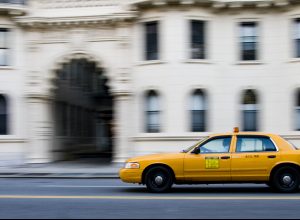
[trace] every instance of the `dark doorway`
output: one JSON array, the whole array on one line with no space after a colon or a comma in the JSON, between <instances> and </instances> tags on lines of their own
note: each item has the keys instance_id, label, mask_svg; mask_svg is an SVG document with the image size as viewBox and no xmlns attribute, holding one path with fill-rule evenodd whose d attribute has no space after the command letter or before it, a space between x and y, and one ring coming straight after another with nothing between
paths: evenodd
<instances>
[{"instance_id":1,"label":"dark doorway","mask_svg":"<svg viewBox=\"0 0 300 220\"><path fill-rule=\"evenodd\" d=\"M109 161L112 159L113 143L112 125L113 121L113 100L107 85L107 79L104 74L104 69L97 67L96 63L83 59L74 59L69 62L64 64L57 72L54 108L55 132L55 146L60 160L67 160L87 158L93 158L100 161Z\"/></svg>"}]
</instances>

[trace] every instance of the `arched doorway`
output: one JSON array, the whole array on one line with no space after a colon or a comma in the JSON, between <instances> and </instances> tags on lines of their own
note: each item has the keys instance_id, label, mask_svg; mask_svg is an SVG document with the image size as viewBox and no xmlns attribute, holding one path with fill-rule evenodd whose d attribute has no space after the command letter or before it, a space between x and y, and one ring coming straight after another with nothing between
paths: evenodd
<instances>
[{"instance_id":1,"label":"arched doorway","mask_svg":"<svg viewBox=\"0 0 300 220\"><path fill-rule=\"evenodd\" d=\"M100 161L111 161L113 148L113 136L112 132L113 118L113 99L111 95L107 84L108 80L104 73L104 69L97 66L94 61L90 61L84 58L74 58L63 64L56 72L57 76L55 82L54 100L53 104L55 139L55 148L58 149L59 160L66 160L84 158L95 158Z\"/></svg>"}]
</instances>

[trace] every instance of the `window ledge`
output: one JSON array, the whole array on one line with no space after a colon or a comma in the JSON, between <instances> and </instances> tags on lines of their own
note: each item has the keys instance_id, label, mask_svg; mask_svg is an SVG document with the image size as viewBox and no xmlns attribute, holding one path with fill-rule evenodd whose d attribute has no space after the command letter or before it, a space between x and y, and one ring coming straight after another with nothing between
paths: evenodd
<instances>
[{"instance_id":1,"label":"window ledge","mask_svg":"<svg viewBox=\"0 0 300 220\"><path fill-rule=\"evenodd\" d=\"M28 141L24 138L19 138L12 135L0 135L0 143L25 143Z\"/></svg>"},{"instance_id":2,"label":"window ledge","mask_svg":"<svg viewBox=\"0 0 300 220\"><path fill-rule=\"evenodd\" d=\"M11 66L0 66L0 70L12 70L15 69Z\"/></svg>"},{"instance_id":3,"label":"window ledge","mask_svg":"<svg viewBox=\"0 0 300 220\"><path fill-rule=\"evenodd\" d=\"M300 62L300 58L293 58L288 61L289 62L291 63Z\"/></svg>"},{"instance_id":4,"label":"window ledge","mask_svg":"<svg viewBox=\"0 0 300 220\"><path fill-rule=\"evenodd\" d=\"M207 59L187 59L182 62L187 63L192 63L207 64L212 64L212 61L211 61Z\"/></svg>"},{"instance_id":5,"label":"window ledge","mask_svg":"<svg viewBox=\"0 0 300 220\"><path fill-rule=\"evenodd\" d=\"M161 64L165 64L166 62L167 61L159 60L152 60L148 61L141 61L136 64L138 66L153 65Z\"/></svg>"},{"instance_id":6,"label":"window ledge","mask_svg":"<svg viewBox=\"0 0 300 220\"><path fill-rule=\"evenodd\" d=\"M197 141L204 137L206 137L210 135L210 133L208 132L192 132L188 133L175 135L163 133L142 133L136 136L132 137L131 136L131 140L138 142L141 141Z\"/></svg>"},{"instance_id":7,"label":"window ledge","mask_svg":"<svg viewBox=\"0 0 300 220\"><path fill-rule=\"evenodd\" d=\"M258 60L255 60L251 61L239 61L235 64L238 65L260 65L264 64L262 61Z\"/></svg>"}]
</instances>

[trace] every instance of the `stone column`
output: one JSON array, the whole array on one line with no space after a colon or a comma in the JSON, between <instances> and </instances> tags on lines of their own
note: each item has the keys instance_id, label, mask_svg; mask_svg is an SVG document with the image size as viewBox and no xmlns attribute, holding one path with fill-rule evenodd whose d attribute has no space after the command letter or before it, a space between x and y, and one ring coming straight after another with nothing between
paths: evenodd
<instances>
[{"instance_id":1,"label":"stone column","mask_svg":"<svg viewBox=\"0 0 300 220\"><path fill-rule=\"evenodd\" d=\"M116 58L116 71L112 80L111 86L112 90L112 94L114 98L114 120L115 122L114 137L113 162L123 162L127 159L133 155L134 147L131 141L133 120L134 115L132 115L133 102L131 72L132 72L131 68L131 61L132 53L130 45L131 34L132 34L130 27L131 27L130 23L124 22L119 22L117 29L117 36L119 40L118 47L118 54Z\"/></svg>"},{"instance_id":2,"label":"stone column","mask_svg":"<svg viewBox=\"0 0 300 220\"><path fill-rule=\"evenodd\" d=\"M51 113L52 105L52 101L48 97L42 96L36 96L32 94L27 97L28 111L28 121L29 143L27 153L27 163L45 163L53 161L53 155L51 151L53 144L53 128L52 111Z\"/></svg>"},{"instance_id":3,"label":"stone column","mask_svg":"<svg viewBox=\"0 0 300 220\"><path fill-rule=\"evenodd\" d=\"M27 163L45 163L50 162L53 160L51 151L53 138L53 134L52 103L51 87L52 83L44 69L37 60L39 60L40 48L38 43L41 38L40 34L38 30L33 30L28 34L27 45L27 50L28 54L26 62L27 65L25 94L27 107L24 111L26 111L25 117L27 122L27 128L28 144L25 151Z\"/></svg>"},{"instance_id":4,"label":"stone column","mask_svg":"<svg viewBox=\"0 0 300 220\"><path fill-rule=\"evenodd\" d=\"M120 69L118 75L117 73L112 86L112 94L114 98L114 130L113 128L114 136L114 141L113 145L114 147L113 151L114 153L113 158L113 162L123 162L127 159L132 156L134 149L130 140L132 133L132 125L133 127L132 119L133 115L132 114L133 102L132 104L133 98L132 91L131 78L129 72L131 71L128 69Z\"/></svg>"},{"instance_id":5,"label":"stone column","mask_svg":"<svg viewBox=\"0 0 300 220\"><path fill-rule=\"evenodd\" d=\"M132 106L131 101L131 96L129 95L122 95L118 94L114 96L114 118L115 122L114 137L114 149L113 162L117 163L119 162L123 162L130 157L132 153L131 153L133 149L130 142L131 132L131 113L132 111L130 110Z\"/></svg>"}]
</instances>

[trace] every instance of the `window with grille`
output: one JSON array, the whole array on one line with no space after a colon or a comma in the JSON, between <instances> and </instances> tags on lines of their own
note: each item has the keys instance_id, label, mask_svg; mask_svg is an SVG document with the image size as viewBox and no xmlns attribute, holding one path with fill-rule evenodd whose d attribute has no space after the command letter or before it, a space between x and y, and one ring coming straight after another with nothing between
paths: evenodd
<instances>
[{"instance_id":1,"label":"window with grille","mask_svg":"<svg viewBox=\"0 0 300 220\"><path fill-rule=\"evenodd\" d=\"M190 44L191 50L191 59L204 59L206 58L206 54L205 35L205 21L195 20L191 20L190 24L191 28L191 46Z\"/></svg>"},{"instance_id":2,"label":"window with grille","mask_svg":"<svg viewBox=\"0 0 300 220\"><path fill-rule=\"evenodd\" d=\"M202 132L206 131L206 101L204 92L201 90L197 90L192 94L190 106L191 116L191 131L196 132Z\"/></svg>"},{"instance_id":3,"label":"window with grille","mask_svg":"<svg viewBox=\"0 0 300 220\"><path fill-rule=\"evenodd\" d=\"M158 35L159 37L158 28L158 22L156 21L152 21L154 22L149 22L145 23L145 60L158 60L159 58L159 48Z\"/></svg>"},{"instance_id":4,"label":"window with grille","mask_svg":"<svg viewBox=\"0 0 300 220\"><path fill-rule=\"evenodd\" d=\"M295 48L295 55L293 55L297 58L300 58L300 18L298 18L294 20L294 40L295 46L294 44Z\"/></svg>"},{"instance_id":5,"label":"window with grille","mask_svg":"<svg viewBox=\"0 0 300 220\"><path fill-rule=\"evenodd\" d=\"M243 22L241 23L240 24L240 36L241 56L241 60L247 61L250 60L257 60L257 49L258 41L257 43L258 38L257 31L257 23L255 22Z\"/></svg>"},{"instance_id":6,"label":"window with grille","mask_svg":"<svg viewBox=\"0 0 300 220\"><path fill-rule=\"evenodd\" d=\"M156 133L160 132L160 107L159 98L158 94L154 91L150 91L146 96L146 131L149 133Z\"/></svg>"},{"instance_id":7,"label":"window with grille","mask_svg":"<svg viewBox=\"0 0 300 220\"><path fill-rule=\"evenodd\" d=\"M9 47L9 30L5 28L0 28L0 66L8 66L9 64L9 52L10 48Z\"/></svg>"},{"instance_id":8,"label":"window with grille","mask_svg":"<svg viewBox=\"0 0 300 220\"><path fill-rule=\"evenodd\" d=\"M257 131L258 129L258 108L257 97L255 91L251 90L246 90L244 93L243 97L242 110L242 120L243 124L242 127L244 131Z\"/></svg>"},{"instance_id":9,"label":"window with grille","mask_svg":"<svg viewBox=\"0 0 300 220\"><path fill-rule=\"evenodd\" d=\"M0 95L0 135L7 135L8 133L8 124L7 126L8 118L7 105L7 101L5 97L2 95Z\"/></svg>"}]
</instances>

